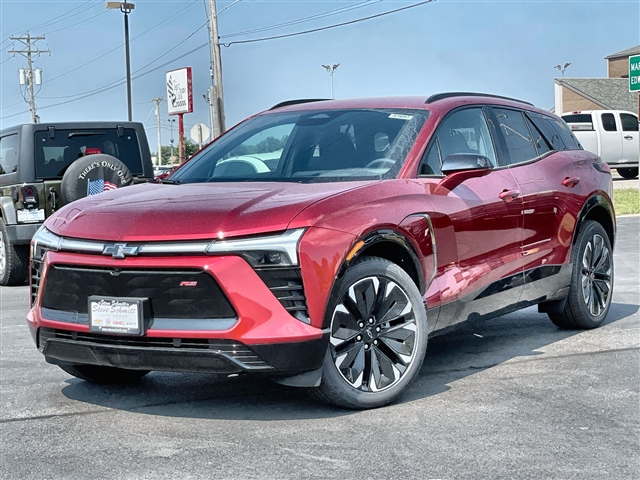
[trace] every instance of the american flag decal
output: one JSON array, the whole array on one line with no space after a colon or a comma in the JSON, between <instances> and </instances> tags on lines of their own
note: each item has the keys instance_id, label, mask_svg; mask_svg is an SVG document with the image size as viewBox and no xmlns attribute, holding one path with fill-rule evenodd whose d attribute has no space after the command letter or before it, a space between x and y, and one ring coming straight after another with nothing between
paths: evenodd
<instances>
[{"instance_id":1,"label":"american flag decal","mask_svg":"<svg viewBox=\"0 0 640 480\"><path fill-rule=\"evenodd\" d=\"M117 189L117 185L113 183L103 179L98 179L96 180L89 180L88 184L87 193L88 196L95 195L107 191Z\"/></svg>"}]
</instances>

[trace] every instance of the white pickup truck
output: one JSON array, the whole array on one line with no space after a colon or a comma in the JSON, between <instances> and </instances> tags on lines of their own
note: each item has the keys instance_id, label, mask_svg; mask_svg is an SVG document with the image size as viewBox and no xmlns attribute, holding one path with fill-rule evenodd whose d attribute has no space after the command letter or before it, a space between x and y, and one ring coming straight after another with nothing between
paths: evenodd
<instances>
[{"instance_id":1,"label":"white pickup truck","mask_svg":"<svg viewBox=\"0 0 640 480\"><path fill-rule=\"evenodd\" d=\"M584 149L597 154L612 168L616 169L623 178L634 178L638 175L639 155L639 128L638 117L631 112L614 110L571 111L560 116L569 126L582 145Z\"/></svg>"}]
</instances>

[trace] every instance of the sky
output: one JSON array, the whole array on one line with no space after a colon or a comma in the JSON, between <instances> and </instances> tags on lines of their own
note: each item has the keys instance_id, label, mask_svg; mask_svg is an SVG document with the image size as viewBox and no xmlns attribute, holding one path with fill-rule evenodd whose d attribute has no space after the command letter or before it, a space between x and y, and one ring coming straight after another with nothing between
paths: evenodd
<instances>
[{"instance_id":1,"label":"sky","mask_svg":"<svg viewBox=\"0 0 640 480\"><path fill-rule=\"evenodd\" d=\"M320 65L340 64L334 75L335 98L434 94L449 91L475 91L521 98L547 110L554 106L553 79L561 74L553 65L569 63L565 77L607 77L605 56L640 44L640 1L538 0L442 0L352 24L288 38L229 44L234 41L256 40L339 24L419 3L419 1L382 0L217 0L222 48L223 84L227 127L287 99L331 97L331 77ZM103 0L0 0L0 128L31 121L25 88L19 84L19 68L26 68L26 58L7 52L24 49L24 45L9 36L45 36L34 46L52 53L33 57L34 68L42 68L42 85L37 87L36 106L42 122L105 120L127 120L123 13L106 9ZM166 97L165 72L178 68L191 66L193 74L194 113L184 115L186 136L195 123L209 124L209 107L203 96L211 84L209 34L206 24L206 0L132 0L136 7L129 17L132 81L133 120L144 123L152 152L157 148L157 129L152 97ZM162 144L168 146L172 126L165 101L160 107Z\"/></svg>"}]
</instances>

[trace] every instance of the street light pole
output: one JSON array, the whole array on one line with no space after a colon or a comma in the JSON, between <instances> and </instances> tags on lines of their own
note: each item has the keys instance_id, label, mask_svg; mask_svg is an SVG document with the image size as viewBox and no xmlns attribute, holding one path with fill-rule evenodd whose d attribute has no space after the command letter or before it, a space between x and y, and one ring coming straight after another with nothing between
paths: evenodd
<instances>
[{"instance_id":1,"label":"street light pole","mask_svg":"<svg viewBox=\"0 0 640 480\"><path fill-rule=\"evenodd\" d=\"M131 83L130 61L129 38L129 27L128 16L135 7L136 6L132 3L126 1L122 2L106 2L106 9L119 9L124 15L125 45L127 91L128 121L132 121L132 106Z\"/></svg>"},{"instance_id":2,"label":"street light pole","mask_svg":"<svg viewBox=\"0 0 640 480\"><path fill-rule=\"evenodd\" d=\"M173 164L174 151L173 142L174 144L173 132L173 128L175 121L175 119L168 119L168 120L170 124L170 164Z\"/></svg>"},{"instance_id":3,"label":"street light pole","mask_svg":"<svg viewBox=\"0 0 640 480\"><path fill-rule=\"evenodd\" d=\"M335 70L336 71L340 64L338 63L339 64L335 64L332 66L326 65L322 65L323 68L330 74L331 78L331 97L333 100L334 96L334 83L333 78Z\"/></svg>"},{"instance_id":4,"label":"street light pole","mask_svg":"<svg viewBox=\"0 0 640 480\"><path fill-rule=\"evenodd\" d=\"M571 63L566 63L563 65L558 64L552 68L557 68L561 73L563 78L564 76L564 74L567 68L567 67L571 65Z\"/></svg>"}]
</instances>

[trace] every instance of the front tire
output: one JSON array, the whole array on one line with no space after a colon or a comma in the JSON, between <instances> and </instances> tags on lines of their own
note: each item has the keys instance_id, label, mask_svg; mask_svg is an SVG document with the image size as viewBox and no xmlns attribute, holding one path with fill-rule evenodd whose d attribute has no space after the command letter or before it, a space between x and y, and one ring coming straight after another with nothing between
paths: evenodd
<instances>
[{"instance_id":1,"label":"front tire","mask_svg":"<svg viewBox=\"0 0 640 480\"><path fill-rule=\"evenodd\" d=\"M28 272L28 245L14 245L10 243L4 221L0 219L0 285L4 286L23 285L26 280Z\"/></svg>"},{"instance_id":2,"label":"front tire","mask_svg":"<svg viewBox=\"0 0 640 480\"><path fill-rule=\"evenodd\" d=\"M110 367L91 365L59 365L59 367L67 373L73 376L91 383L103 385L106 384L117 384L130 383L140 379L149 373L149 370L133 370Z\"/></svg>"},{"instance_id":3,"label":"front tire","mask_svg":"<svg viewBox=\"0 0 640 480\"><path fill-rule=\"evenodd\" d=\"M323 364L323 376L320 386L310 390L312 396L324 402L345 408L360 409L380 407L393 401L407 389L419 371L426 352L428 332L426 312L421 294L410 276L396 264L378 257L364 257L348 269L337 291L332 293L327 313L331 320L330 342Z\"/></svg>"},{"instance_id":4,"label":"front tire","mask_svg":"<svg viewBox=\"0 0 640 480\"><path fill-rule=\"evenodd\" d=\"M584 223L579 232L572 255L573 270L569 292L565 306L561 313L548 313L550 319L559 327L565 329L590 329L598 327L604 320L609 310L613 293L614 271L612 248L608 236L601 224L590 220Z\"/></svg>"}]
</instances>

